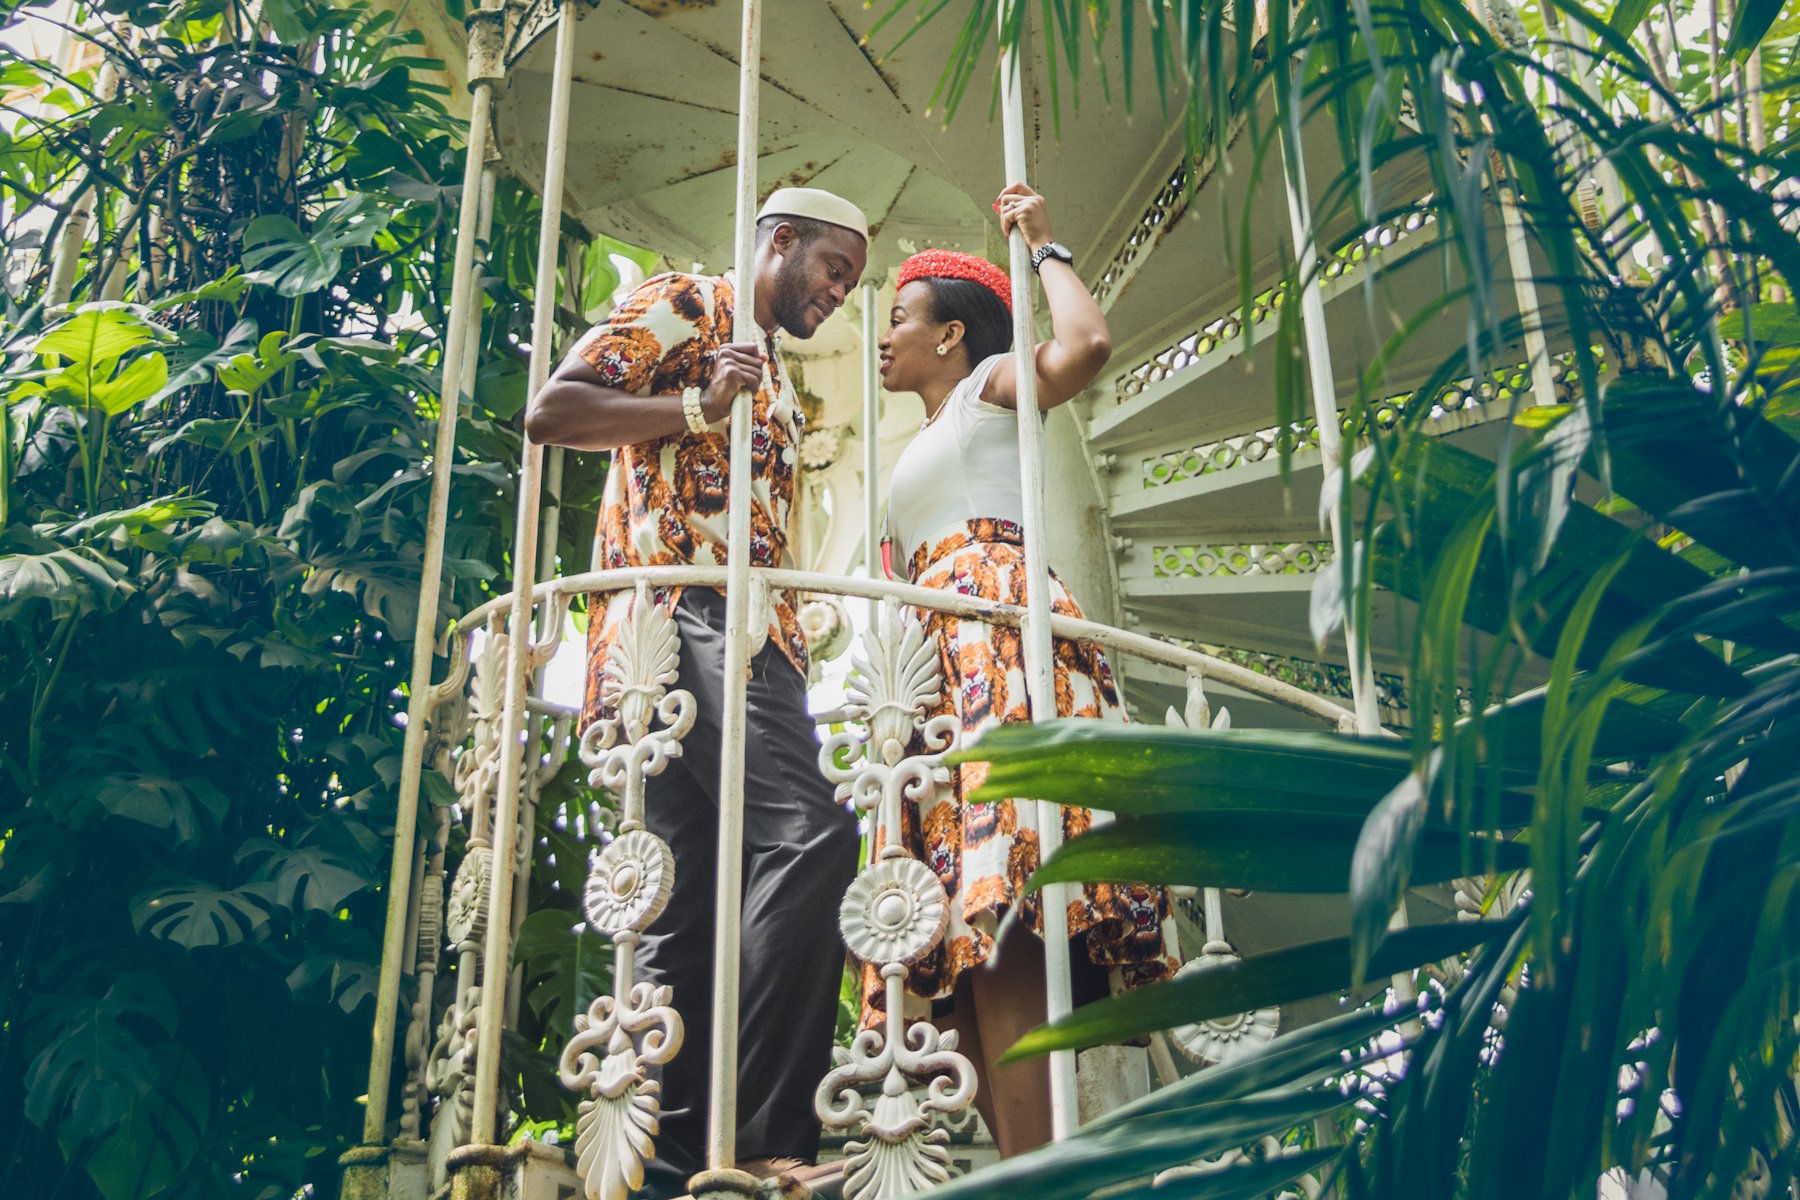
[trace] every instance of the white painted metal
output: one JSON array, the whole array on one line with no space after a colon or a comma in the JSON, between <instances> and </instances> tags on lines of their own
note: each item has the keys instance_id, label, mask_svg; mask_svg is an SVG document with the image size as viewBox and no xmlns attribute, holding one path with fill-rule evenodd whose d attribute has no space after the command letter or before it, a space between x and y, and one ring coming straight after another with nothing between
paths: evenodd
<instances>
[{"instance_id":1,"label":"white painted metal","mask_svg":"<svg viewBox=\"0 0 1800 1200\"><path fill-rule=\"evenodd\" d=\"M1300 146L1293 145L1285 122L1280 132L1284 142L1284 174L1290 219L1303 286L1301 301L1310 380L1323 469L1322 493L1330 491L1342 474L1341 434L1318 267L1318 256L1309 219L1310 203ZM1380 735L1379 697L1369 648L1355 618L1353 595L1345 594L1345 635L1357 733L1366 736ZM1343 526L1343 505L1334 501L1327 511L1335 561L1346 564L1349 546ZM1401 1001L1411 1000L1415 993L1410 975L1395 975L1392 984ZM1534 374L1541 369L1546 390L1553 396L1555 387L1549 377L1548 353L1534 354ZM1392 929L1406 927L1404 896L1389 922ZM1354 481L1344 476L1339 485L1347 492L1354 487Z\"/></svg>"},{"instance_id":2,"label":"white painted metal","mask_svg":"<svg viewBox=\"0 0 1800 1200\"><path fill-rule=\"evenodd\" d=\"M876 307L878 292L875 282L865 281L861 286L863 346L863 408L862 423L865 535L865 572L872 579L883 579L880 542L884 531L880 527L879 431L880 405L879 352L877 344L880 325ZM869 611L869 625L875 625L873 602Z\"/></svg>"},{"instance_id":3,"label":"white painted metal","mask_svg":"<svg viewBox=\"0 0 1800 1200\"><path fill-rule=\"evenodd\" d=\"M1347 731L1353 728L1355 714L1339 705L1274 678L1199 651L1096 622L1053 614L1050 621L1052 637L1093 643L1105 649L1184 670L1201 670L1209 680L1258 696ZM897 581L865 580L812 572L756 568L752 572L771 589L804 591L877 599L892 597L905 605L949 613L1007 627L1022 627L1026 611L1021 607ZM556 595L616 591L634 587L641 579L653 587L722 586L727 570L716 566L685 565L604 570L568 576L538 586L533 592L537 603ZM509 593L485 603L459 619L459 628L470 628L513 602Z\"/></svg>"},{"instance_id":4,"label":"white painted metal","mask_svg":"<svg viewBox=\"0 0 1800 1200\"><path fill-rule=\"evenodd\" d=\"M491 217L492 172L484 164L493 99L491 83L483 81L473 88L463 187L453 265L450 319L446 326L439 413L409 688L408 719L404 741L381 968L378 982L368 1098L363 1135L364 1143L381 1142L385 1126L401 973L399 949L405 937L404 915L408 909L433 662L437 636L436 619L441 591L444 544L460 394L473 374L481 305L469 303L474 288L476 243L486 239L487 219ZM472 309L473 321L458 320Z\"/></svg>"},{"instance_id":5,"label":"white painted metal","mask_svg":"<svg viewBox=\"0 0 1800 1200\"><path fill-rule=\"evenodd\" d=\"M736 1093L738 1049L744 766L748 669L752 635L750 605L750 506L753 466L751 447L753 395L741 390L733 403L731 419L724 703L722 734L712 1029L707 1162L715 1170L733 1167L735 1160ZM761 42L761 1L744 0L739 82L736 217L734 342L761 342L755 316L754 225L758 155Z\"/></svg>"},{"instance_id":6,"label":"white painted metal","mask_svg":"<svg viewBox=\"0 0 1800 1200\"><path fill-rule=\"evenodd\" d=\"M1044 526L1042 421L1037 402L1030 252L1022 231L1015 225L1009 239L1018 434L1020 450L1027 596L1026 618L1021 637L1033 721L1056 718L1048 560ZM1072 887L1057 883L1045 889L1042 900L1047 1020L1055 1021L1073 1010L1067 909ZM1025 182L1028 174L1020 74L1020 45L1001 48L1001 98L1006 182ZM1061 1050L1050 1055L1050 1094L1053 1136L1059 1139L1072 1132L1078 1117L1074 1050ZM1062 845L1062 811L1059 805L1037 801L1040 854L1045 861ZM1003 38L1009 5L995 7Z\"/></svg>"},{"instance_id":7,"label":"white painted metal","mask_svg":"<svg viewBox=\"0 0 1800 1200\"><path fill-rule=\"evenodd\" d=\"M1495 179L1494 183L1505 228L1505 240L1514 291L1521 317L1531 379L1534 404L1544 407L1558 402L1547 340L1544 333L1542 312L1523 221L1511 181Z\"/></svg>"},{"instance_id":8,"label":"white painted metal","mask_svg":"<svg viewBox=\"0 0 1800 1200\"><path fill-rule=\"evenodd\" d=\"M498 1132L499 1074L507 975L511 954L511 913L522 786L526 695L531 653L532 589L517 588L511 605L491 878L479 1017L471 1143L492 1145ZM555 336L555 297L574 48L575 0L561 0L556 29L556 52L542 201L528 388L534 394L549 377ZM544 448L527 440L522 451L513 560L515 580L535 578Z\"/></svg>"},{"instance_id":9,"label":"white painted metal","mask_svg":"<svg viewBox=\"0 0 1800 1200\"><path fill-rule=\"evenodd\" d=\"M957 1033L941 1033L929 1020L907 1021L902 996L907 967L941 947L947 928L950 899L933 869L910 854L903 840L891 835L879 854L851 883L840 909L839 929L853 954L881 974L886 1001L884 1026L857 1035L844 1062L828 1074L815 1093L815 1110L826 1128L847 1136L843 1193L847 1200L895 1200L947 1181L954 1172L946 1131L936 1119L960 1113L973 1101L978 1085L972 1062L957 1051ZM847 728L826 738L816 755L820 773L879 827L898 832L904 806L923 789L937 786L944 758L960 746L960 725L955 714L928 715L944 687L936 642L917 615L890 598L879 602L876 619L864 633L855 673L846 685Z\"/></svg>"},{"instance_id":10,"label":"white painted metal","mask_svg":"<svg viewBox=\"0 0 1800 1200\"><path fill-rule=\"evenodd\" d=\"M1291 229L1303 285L1301 304L1311 391L1323 468L1322 492L1329 492L1342 474L1342 445L1335 385L1318 270L1319 258L1308 213L1310 209L1301 146L1296 145L1285 122L1281 129L1286 190ZM1370 654L1354 618L1352 597L1346 596L1345 630L1354 710L1359 734L1381 733L1377 693ZM1349 547L1343 527L1341 504L1331 503L1327 514L1335 562L1345 565ZM1353 484L1346 479L1342 485L1347 491Z\"/></svg>"}]
</instances>

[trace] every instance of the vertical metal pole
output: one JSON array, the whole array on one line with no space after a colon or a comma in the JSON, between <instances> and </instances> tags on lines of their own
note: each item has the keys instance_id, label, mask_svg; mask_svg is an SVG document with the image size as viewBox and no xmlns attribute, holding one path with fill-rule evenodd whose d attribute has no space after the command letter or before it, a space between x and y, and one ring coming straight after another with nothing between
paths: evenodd
<instances>
[{"instance_id":1,"label":"vertical metal pole","mask_svg":"<svg viewBox=\"0 0 1800 1200\"><path fill-rule=\"evenodd\" d=\"M523 448L513 554L513 592L510 616L492 869L478 1024L471 1144L493 1144L497 1134L499 1063L510 957L516 847L521 800L526 698L542 477L543 447L527 440ZM528 387L533 394L544 385L550 373L555 332L554 314L574 48L575 2L562 0L558 11L541 212Z\"/></svg>"},{"instance_id":2,"label":"vertical metal pole","mask_svg":"<svg viewBox=\"0 0 1800 1200\"><path fill-rule=\"evenodd\" d=\"M1516 302L1519 306L1534 402L1538 406L1554 405L1557 401L1548 345L1543 331L1542 312L1524 227L1511 180L1495 178L1490 174L1501 210L1505 240Z\"/></svg>"},{"instance_id":3,"label":"vertical metal pole","mask_svg":"<svg viewBox=\"0 0 1800 1200\"><path fill-rule=\"evenodd\" d=\"M1311 389L1323 468L1323 487L1329 488L1342 469L1341 432L1316 250L1307 213L1309 202L1302 155L1302 149L1284 121L1280 134L1285 145L1284 172L1291 230L1303 283L1301 310ZM1368 735L1381 733L1371 658L1354 618L1352 601L1347 595L1345 629L1353 703L1359 733ZM1349 563L1350 548L1343 529L1341 507L1335 503L1329 508L1328 519L1335 562L1341 566Z\"/></svg>"},{"instance_id":4,"label":"vertical metal pole","mask_svg":"<svg viewBox=\"0 0 1800 1200\"><path fill-rule=\"evenodd\" d=\"M1056 718L1049 572L1044 529L1042 419L1037 403L1030 253L1023 234L1015 225L1009 239L1018 434L1020 448L1027 596L1022 638L1032 720ZM1047 1019L1055 1021L1073 1009L1067 908L1072 888L1059 883L1045 888L1042 897ZM1027 181L1027 165L1020 72L1020 45L1002 46L1001 92L1005 171L1008 184ZM1052 1054L1049 1065L1053 1137L1060 1139L1072 1133L1078 1116L1075 1053L1066 1049ZM1037 801L1040 851L1044 861L1062 844L1062 811L1059 805ZM1004 39L1008 5L996 8Z\"/></svg>"},{"instance_id":5,"label":"vertical metal pole","mask_svg":"<svg viewBox=\"0 0 1800 1200\"><path fill-rule=\"evenodd\" d=\"M1291 227L1303 285L1301 309L1311 388L1322 460L1322 491L1342 472L1341 433L1316 248L1310 226L1310 202L1302 155L1303 143L1283 121L1281 128L1284 151L1284 176ZM1345 634L1357 734L1376 737L1382 733L1371 654L1354 614L1354 597L1345 592ZM1327 512L1335 563L1340 569L1349 563L1350 546L1343 530L1342 506L1334 502ZM1416 995L1410 975L1395 975L1392 981L1396 994L1406 1001ZM1390 923L1390 928L1404 928L1407 922L1404 896ZM1344 495L1348 495L1355 482L1343 480Z\"/></svg>"},{"instance_id":6,"label":"vertical metal pole","mask_svg":"<svg viewBox=\"0 0 1800 1200\"><path fill-rule=\"evenodd\" d=\"M449 497L461 390L472 375L481 314L480 295L474 288L476 244L487 236L493 172L484 164L492 109L492 80L482 79L473 84L471 112L454 259L450 307L446 316L439 417L428 508L425 551L413 645L408 704L377 1000L363 1141L373 1145L384 1137L412 873L420 786L422 774Z\"/></svg>"},{"instance_id":7,"label":"vertical metal pole","mask_svg":"<svg viewBox=\"0 0 1800 1200\"><path fill-rule=\"evenodd\" d=\"M708 1166L716 1170L732 1167L735 1160L736 1093L738 1048L744 769L747 676L749 671L750 505L753 477L751 442L754 397L747 389L734 399L731 417L725 649L715 939L711 1077L709 1091ZM755 313L754 226L758 151L761 20L761 0L744 0L740 76L736 195L734 342L759 342Z\"/></svg>"},{"instance_id":8,"label":"vertical metal pole","mask_svg":"<svg viewBox=\"0 0 1800 1200\"><path fill-rule=\"evenodd\" d=\"M879 441L880 383L878 365L879 316L876 311L878 291L874 282L864 282L862 286L863 344L863 470L865 481L865 571L872 580L883 578L880 551L881 539L885 531L880 527L879 478ZM868 622L873 628L878 601L871 599L868 603Z\"/></svg>"}]
</instances>

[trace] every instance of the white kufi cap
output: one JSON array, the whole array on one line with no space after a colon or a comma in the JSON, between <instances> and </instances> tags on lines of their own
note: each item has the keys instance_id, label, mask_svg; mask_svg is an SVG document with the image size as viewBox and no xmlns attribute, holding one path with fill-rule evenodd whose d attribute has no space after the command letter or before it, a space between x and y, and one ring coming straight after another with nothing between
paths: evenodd
<instances>
[{"instance_id":1,"label":"white kufi cap","mask_svg":"<svg viewBox=\"0 0 1800 1200\"><path fill-rule=\"evenodd\" d=\"M821 189L800 187L782 187L771 193L757 214L758 221L771 216L792 216L812 219L849 229L868 241L868 222L861 209L838 195Z\"/></svg>"}]
</instances>

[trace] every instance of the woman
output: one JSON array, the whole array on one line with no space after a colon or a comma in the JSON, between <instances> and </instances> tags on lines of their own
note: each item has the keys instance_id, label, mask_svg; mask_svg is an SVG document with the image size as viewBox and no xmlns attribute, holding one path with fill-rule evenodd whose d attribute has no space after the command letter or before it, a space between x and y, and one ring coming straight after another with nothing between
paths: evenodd
<instances>
[{"instance_id":1,"label":"woman","mask_svg":"<svg viewBox=\"0 0 1800 1200\"><path fill-rule=\"evenodd\" d=\"M879 343L883 387L921 396L926 420L893 469L888 528L897 569L916 583L1015 604L1025 603L1021 489L1016 424L1018 387L1007 273L985 260L953 252L927 251L903 263L889 324ZM1046 1059L995 1067L1001 1054L1044 1017L1045 973L1039 895L1024 896L1024 883L1040 861L1036 804L966 801L987 775L984 763L954 767L951 787L903 811L901 838L940 875L951 898L951 923L940 948L910 970L908 1001L929 1002L941 1026L958 1031L961 1048L979 1068L977 1106L1005 1157L1045 1143L1051 1136ZM1038 266L1052 321L1052 336L1034 351L1038 405L1046 411L1076 396L1103 368L1111 352L1104 317L1052 236L1043 198L1020 183L1003 190L996 204L1003 232L1020 228ZM1152 887L1089 885L1068 906L1077 1004L1104 996L1113 980L1128 985L1169 974L1176 966L1166 893ZM1030 720L1020 631L938 613L924 613L928 630L937 639L946 687L934 714L957 713L966 745L991 725ZM1124 719L1115 681L1103 653L1090 645L1059 641L1054 646L1057 716ZM865 968L865 1020L873 1021L883 1004L882 980ZM1071 596L1052 575L1052 606L1060 615L1081 616ZM1064 809L1065 837L1088 829L1093 815L1086 809ZM998 954L994 942L1003 916L1016 904L1022 909ZM892 834L880 828L877 848Z\"/></svg>"}]
</instances>

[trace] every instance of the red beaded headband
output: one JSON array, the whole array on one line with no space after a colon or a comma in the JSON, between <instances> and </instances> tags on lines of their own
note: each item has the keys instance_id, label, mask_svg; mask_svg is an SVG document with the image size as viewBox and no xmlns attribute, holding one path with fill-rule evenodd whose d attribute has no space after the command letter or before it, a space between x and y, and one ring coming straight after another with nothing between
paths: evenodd
<instances>
[{"instance_id":1,"label":"red beaded headband","mask_svg":"<svg viewBox=\"0 0 1800 1200\"><path fill-rule=\"evenodd\" d=\"M901 266L896 287L902 287L914 280L924 278L948 278L966 280L986 287L1002 301L1010 313L1012 306L1010 280L1006 272L987 260L962 252L943 250L929 250L912 255Z\"/></svg>"}]
</instances>

